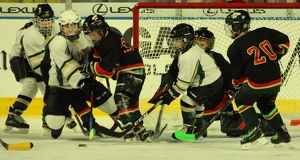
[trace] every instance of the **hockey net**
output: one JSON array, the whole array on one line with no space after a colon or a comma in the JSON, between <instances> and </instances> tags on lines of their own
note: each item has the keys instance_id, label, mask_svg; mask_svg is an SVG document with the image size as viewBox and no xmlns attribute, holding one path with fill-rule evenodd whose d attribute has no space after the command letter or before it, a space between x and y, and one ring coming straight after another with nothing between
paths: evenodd
<instances>
[{"instance_id":1,"label":"hockey net","mask_svg":"<svg viewBox=\"0 0 300 160\"><path fill-rule=\"evenodd\" d=\"M147 77L140 97L141 99L140 106L143 113L153 105L146 103L154 94L160 83L160 76L167 71L169 66L172 61L175 52L170 39L169 34L172 28L177 24L184 22L192 25L196 29L200 27L206 27L213 32L216 38L215 42L214 51L222 54L228 60L226 53L228 46L234 41L227 36L224 30L225 18L231 11L239 9L246 9L250 14L251 18L251 30L261 27L269 27L280 31L288 35L290 39L290 48L288 53L280 61L283 80L283 84L277 99L276 104L283 117L287 125L298 125L300 120L300 76L300 51L299 53L300 45L300 28L300 16L300 4L296 3L142 3L137 4L133 10L133 40L134 46L138 47L146 66ZM178 128L182 123L180 109L179 98L164 108L163 123L168 123L170 128ZM146 118L147 125L155 126L159 107L151 113L151 118Z\"/></svg>"}]
</instances>

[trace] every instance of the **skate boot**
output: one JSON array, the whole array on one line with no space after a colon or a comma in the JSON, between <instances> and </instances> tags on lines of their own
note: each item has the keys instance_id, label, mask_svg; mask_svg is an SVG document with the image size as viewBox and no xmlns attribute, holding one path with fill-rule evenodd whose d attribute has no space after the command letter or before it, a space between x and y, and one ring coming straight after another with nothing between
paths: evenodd
<instances>
[{"instance_id":1,"label":"skate boot","mask_svg":"<svg viewBox=\"0 0 300 160\"><path fill-rule=\"evenodd\" d=\"M19 112L15 110L11 107L10 106L8 116L5 123L6 127L4 130L5 133L10 133L23 134L27 134L29 131L29 126L21 116L22 112ZM11 129L16 128L20 131L15 131Z\"/></svg>"},{"instance_id":2,"label":"skate boot","mask_svg":"<svg viewBox=\"0 0 300 160\"><path fill-rule=\"evenodd\" d=\"M261 127L260 122L259 125L255 127L251 130L247 133L249 134L244 135L242 140L240 142L242 146L242 149L245 150L251 149L255 147L261 146L267 144L268 142L264 136L264 134Z\"/></svg>"},{"instance_id":3,"label":"skate boot","mask_svg":"<svg viewBox=\"0 0 300 160\"><path fill-rule=\"evenodd\" d=\"M183 126L179 131L186 134L193 134L195 130L195 127L189 124L183 124ZM170 140L176 140L174 141L178 140L180 140L175 137L175 133L174 133L171 135L172 139Z\"/></svg>"},{"instance_id":4,"label":"skate boot","mask_svg":"<svg viewBox=\"0 0 300 160\"><path fill-rule=\"evenodd\" d=\"M143 125L138 125L133 129L135 130L133 130L137 138L138 139L142 141L145 141L149 143L152 141L151 138L154 134L154 131L152 130L146 130L145 127L141 126Z\"/></svg>"},{"instance_id":5,"label":"skate boot","mask_svg":"<svg viewBox=\"0 0 300 160\"><path fill-rule=\"evenodd\" d=\"M51 130L47 124L45 120L44 116L42 116L42 126L44 130L44 136L50 136L51 134Z\"/></svg>"},{"instance_id":6,"label":"skate boot","mask_svg":"<svg viewBox=\"0 0 300 160\"><path fill-rule=\"evenodd\" d=\"M71 116L70 117L66 117L65 123L67 128L72 129L76 132L76 128L77 124Z\"/></svg>"},{"instance_id":7,"label":"skate boot","mask_svg":"<svg viewBox=\"0 0 300 160\"><path fill-rule=\"evenodd\" d=\"M146 130L142 125L138 125L132 130L134 131L129 131L125 136L124 134L124 138L127 144L128 143L134 143L138 140L145 141L149 143L152 141L151 138L154 134L155 133L151 130ZM126 130L126 126L131 126L132 123L127 123L124 127Z\"/></svg>"},{"instance_id":8,"label":"skate boot","mask_svg":"<svg viewBox=\"0 0 300 160\"><path fill-rule=\"evenodd\" d=\"M285 125L284 123L280 128L278 132L271 138L271 143L273 143L274 147L277 148L291 149L294 147L289 143L291 142L291 138L289 134Z\"/></svg>"}]
</instances>

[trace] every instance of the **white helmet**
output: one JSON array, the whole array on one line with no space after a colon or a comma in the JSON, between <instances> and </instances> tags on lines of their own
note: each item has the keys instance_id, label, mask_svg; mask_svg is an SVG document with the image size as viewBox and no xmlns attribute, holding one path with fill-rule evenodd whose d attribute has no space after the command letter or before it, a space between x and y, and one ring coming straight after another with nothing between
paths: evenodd
<instances>
[{"instance_id":1,"label":"white helmet","mask_svg":"<svg viewBox=\"0 0 300 160\"><path fill-rule=\"evenodd\" d=\"M71 41L73 41L79 38L79 35L81 31L81 18L77 13L76 11L72 10L66 10L62 12L61 13L59 17L59 24L62 36L63 36ZM66 25L73 25L76 24L78 25L78 32L75 33L70 36L70 35L67 36L63 31L63 26Z\"/></svg>"}]
</instances>

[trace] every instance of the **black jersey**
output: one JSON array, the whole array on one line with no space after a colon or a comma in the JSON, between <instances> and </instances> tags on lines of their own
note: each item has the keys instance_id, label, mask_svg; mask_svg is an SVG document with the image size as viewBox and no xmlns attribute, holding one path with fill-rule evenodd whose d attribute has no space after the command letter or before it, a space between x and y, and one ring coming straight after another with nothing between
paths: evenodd
<instances>
[{"instance_id":1,"label":"black jersey","mask_svg":"<svg viewBox=\"0 0 300 160\"><path fill-rule=\"evenodd\" d=\"M237 38L228 48L227 55L230 60L231 65L233 73L233 85L237 86L244 83L243 91L246 93L257 93L256 90L265 91L265 93L278 92L281 84L281 80L280 67L278 63L278 59L283 55L286 54L289 47L289 40L288 36L276 30L263 27L249 32Z\"/></svg>"},{"instance_id":2,"label":"black jersey","mask_svg":"<svg viewBox=\"0 0 300 160\"><path fill-rule=\"evenodd\" d=\"M117 72L118 73L123 70L128 70L140 68L144 68L144 66L142 58L139 53L138 49L137 49L132 46L128 45L125 41L123 37L112 31L108 31L107 35L106 35L94 49L93 58L96 59L95 71L97 76L108 77L117 76Z\"/></svg>"}]
</instances>

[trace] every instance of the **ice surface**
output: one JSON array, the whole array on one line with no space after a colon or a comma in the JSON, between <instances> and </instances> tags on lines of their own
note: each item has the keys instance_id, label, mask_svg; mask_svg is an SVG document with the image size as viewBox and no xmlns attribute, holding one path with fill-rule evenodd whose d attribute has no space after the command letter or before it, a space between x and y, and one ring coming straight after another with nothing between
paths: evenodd
<instances>
[{"instance_id":1,"label":"ice surface","mask_svg":"<svg viewBox=\"0 0 300 160\"><path fill-rule=\"evenodd\" d=\"M6 117L0 117L0 122L1 126L0 137L7 143L19 143L29 141L35 145L31 150L21 151L7 151L2 147L0 147L0 160L280 160L284 159L289 160L300 160L300 137L299 131L291 131L293 149L277 149L269 142L267 145L247 151L242 151L240 144L241 137L235 138L227 137L225 134L218 130L209 130L207 138L192 142L174 142L170 141L170 136L173 130L168 130L163 133L161 137L154 142L150 143L143 142L139 142L131 144L126 144L122 138L100 138L96 137L90 141L88 137L83 135L78 127L76 132L65 127L62 134L57 140L43 136L43 130L41 126L42 122L40 117L31 117L27 116L23 118L30 124L30 130L28 134L18 135L20 134L7 134L3 132L5 126L4 124ZM110 127L111 121L109 118L96 117L97 122L105 126ZM79 144L86 144L88 147L78 147ZM270 137L266 138L270 141Z\"/></svg>"}]
</instances>

